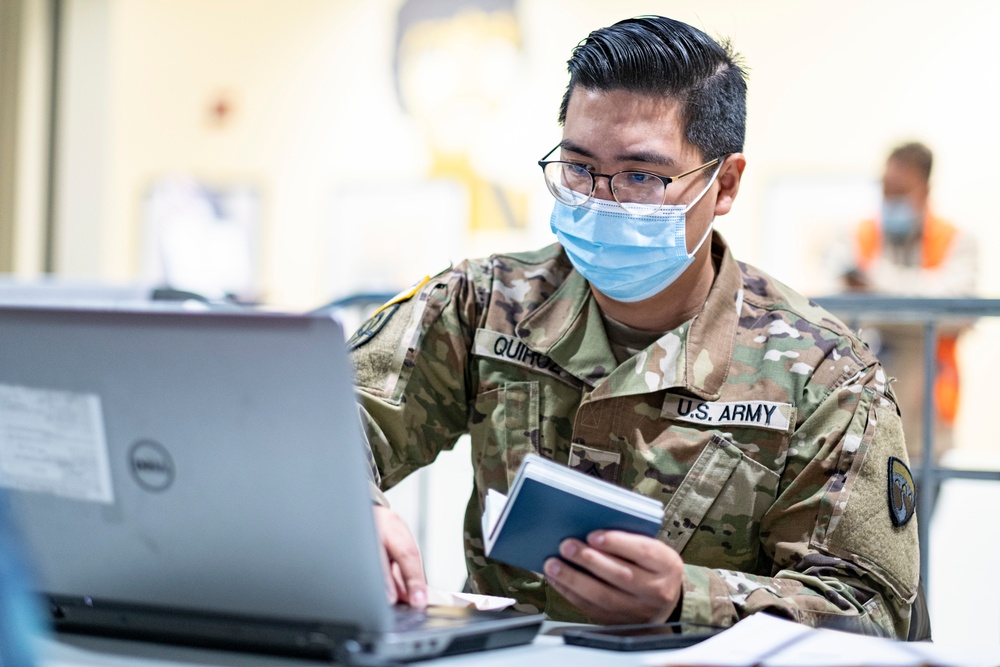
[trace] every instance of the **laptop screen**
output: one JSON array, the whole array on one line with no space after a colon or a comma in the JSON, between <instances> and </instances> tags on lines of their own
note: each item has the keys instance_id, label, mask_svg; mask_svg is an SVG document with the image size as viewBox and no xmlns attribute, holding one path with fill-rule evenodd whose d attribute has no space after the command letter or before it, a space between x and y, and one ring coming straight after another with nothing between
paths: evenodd
<instances>
[{"instance_id":1,"label":"laptop screen","mask_svg":"<svg viewBox=\"0 0 1000 667\"><path fill-rule=\"evenodd\" d=\"M375 633L391 623L372 521L365 461L342 330L334 319L319 317L237 312L190 312L17 307L0 310L0 481L8 488L41 590L50 595L139 606L310 622L341 622Z\"/></svg>"}]
</instances>

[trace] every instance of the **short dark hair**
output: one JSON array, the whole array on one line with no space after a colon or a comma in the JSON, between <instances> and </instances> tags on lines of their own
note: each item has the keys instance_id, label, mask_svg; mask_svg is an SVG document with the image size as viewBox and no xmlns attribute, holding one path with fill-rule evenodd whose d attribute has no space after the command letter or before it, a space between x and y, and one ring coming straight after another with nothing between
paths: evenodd
<instances>
[{"instance_id":1,"label":"short dark hair","mask_svg":"<svg viewBox=\"0 0 1000 667\"><path fill-rule=\"evenodd\" d=\"M708 160L743 151L746 121L746 73L728 42L718 43L703 32L682 22L659 16L644 16L624 20L593 32L575 48L567 64L570 80L560 106L559 123L564 124L571 94L577 86L598 91L620 90L675 98L680 101L686 140L701 151L703 159Z\"/></svg>"},{"instance_id":2,"label":"short dark hair","mask_svg":"<svg viewBox=\"0 0 1000 667\"><path fill-rule=\"evenodd\" d=\"M920 142L913 141L902 144L893 149L889 155L888 160L898 162L911 167L921 173L925 181L929 182L933 164L933 153L926 145Z\"/></svg>"}]
</instances>

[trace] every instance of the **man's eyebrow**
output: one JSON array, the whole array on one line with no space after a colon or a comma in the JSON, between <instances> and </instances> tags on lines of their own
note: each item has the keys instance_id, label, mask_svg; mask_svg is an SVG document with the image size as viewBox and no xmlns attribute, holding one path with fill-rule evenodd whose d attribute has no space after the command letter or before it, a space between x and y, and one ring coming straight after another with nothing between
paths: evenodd
<instances>
[{"instance_id":1,"label":"man's eyebrow","mask_svg":"<svg viewBox=\"0 0 1000 667\"><path fill-rule=\"evenodd\" d=\"M639 152L629 153L617 156L617 160L623 162L643 162L659 166L668 167L672 167L676 165L676 161L671 157L658 153L650 151L637 151Z\"/></svg>"},{"instance_id":2,"label":"man's eyebrow","mask_svg":"<svg viewBox=\"0 0 1000 667\"><path fill-rule=\"evenodd\" d=\"M560 148L564 150L576 153L590 159L594 159L595 154L583 147L569 140L563 140L560 144Z\"/></svg>"},{"instance_id":3,"label":"man's eyebrow","mask_svg":"<svg viewBox=\"0 0 1000 667\"><path fill-rule=\"evenodd\" d=\"M663 167L671 167L676 166L676 161L672 158L656 152L650 151L636 151L616 156L616 161L621 162L640 162ZM589 159L595 158L595 154L591 151L577 144L570 140L564 140L559 146L564 150L569 151L580 155Z\"/></svg>"}]
</instances>

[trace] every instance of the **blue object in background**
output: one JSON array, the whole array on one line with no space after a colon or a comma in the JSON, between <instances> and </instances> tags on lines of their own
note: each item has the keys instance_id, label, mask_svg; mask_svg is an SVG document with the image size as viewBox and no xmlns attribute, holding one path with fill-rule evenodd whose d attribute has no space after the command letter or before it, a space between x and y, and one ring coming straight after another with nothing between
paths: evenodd
<instances>
[{"instance_id":1,"label":"blue object in background","mask_svg":"<svg viewBox=\"0 0 1000 667\"><path fill-rule=\"evenodd\" d=\"M39 605L27 582L27 571L21 558L19 542L6 497L0 488L0 667L33 667L36 663L33 638L38 636L41 628Z\"/></svg>"}]
</instances>

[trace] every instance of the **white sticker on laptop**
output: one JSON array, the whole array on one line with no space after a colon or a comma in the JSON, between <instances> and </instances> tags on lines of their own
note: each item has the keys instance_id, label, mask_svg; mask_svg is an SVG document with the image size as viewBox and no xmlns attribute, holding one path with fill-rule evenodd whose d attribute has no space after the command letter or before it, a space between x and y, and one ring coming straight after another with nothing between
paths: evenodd
<instances>
[{"instance_id":1,"label":"white sticker on laptop","mask_svg":"<svg viewBox=\"0 0 1000 667\"><path fill-rule=\"evenodd\" d=\"M94 394L39 389L0 384L0 485L15 490L49 493L71 499L111 504L114 500L100 397Z\"/></svg>"}]
</instances>

